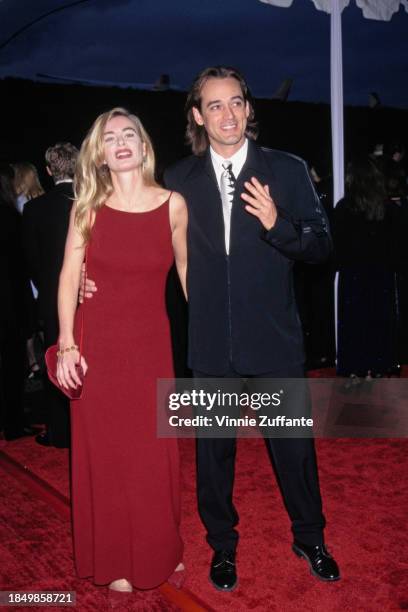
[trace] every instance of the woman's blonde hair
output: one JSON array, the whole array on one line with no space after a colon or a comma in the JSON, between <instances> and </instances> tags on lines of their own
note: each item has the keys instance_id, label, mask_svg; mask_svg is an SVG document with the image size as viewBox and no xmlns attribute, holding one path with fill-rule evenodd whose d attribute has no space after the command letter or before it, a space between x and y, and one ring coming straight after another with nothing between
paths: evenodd
<instances>
[{"instance_id":1,"label":"woman's blonde hair","mask_svg":"<svg viewBox=\"0 0 408 612\"><path fill-rule=\"evenodd\" d=\"M17 195L24 194L28 200L32 199L44 194L44 190L41 185L36 167L32 164L28 162L20 162L13 164L14 174L14 184Z\"/></svg>"},{"instance_id":2,"label":"woman's blonde hair","mask_svg":"<svg viewBox=\"0 0 408 612\"><path fill-rule=\"evenodd\" d=\"M157 185L155 178L155 157L151 141L139 118L123 108L117 107L98 116L82 144L78 158L74 180L74 189L76 204L75 225L86 243L89 239L94 215L104 204L113 191L111 176L108 168L104 162L104 133L106 125L113 117L120 116L127 117L134 125L138 135L145 147L145 154L143 160L142 171L145 184L151 186Z\"/></svg>"}]
</instances>

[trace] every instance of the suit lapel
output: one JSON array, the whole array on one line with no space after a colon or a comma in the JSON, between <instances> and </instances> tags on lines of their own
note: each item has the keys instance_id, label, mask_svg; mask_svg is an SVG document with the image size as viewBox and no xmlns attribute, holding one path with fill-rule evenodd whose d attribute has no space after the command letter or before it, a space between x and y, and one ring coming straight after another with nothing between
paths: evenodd
<instances>
[{"instance_id":1,"label":"suit lapel","mask_svg":"<svg viewBox=\"0 0 408 612\"><path fill-rule=\"evenodd\" d=\"M221 197L216 176L211 159L210 149L207 149L206 154L201 157L197 157L195 165L192 168L188 177L188 191L192 194L189 209L189 214L201 228L206 237L218 249L225 249L224 232L224 226Z\"/></svg>"},{"instance_id":2,"label":"suit lapel","mask_svg":"<svg viewBox=\"0 0 408 612\"><path fill-rule=\"evenodd\" d=\"M261 148L252 141L248 139L248 152L246 161L237 179L236 188L234 196L234 204L239 202L239 205L244 206L245 204L241 197L241 193L245 192L244 182L249 181L254 176L263 184L269 184L270 189L272 190L272 185L274 182L274 177L264 158Z\"/></svg>"},{"instance_id":3,"label":"suit lapel","mask_svg":"<svg viewBox=\"0 0 408 612\"><path fill-rule=\"evenodd\" d=\"M211 158L210 150L208 149L203 157L198 157L188 176L188 189L187 198L190 198L189 213L190 217L201 229L207 240L211 242L217 250L225 250L224 227L221 196ZM231 216L231 249L249 222L259 224L258 220L245 210L245 203L240 196L245 190L244 183L254 176L263 184L268 184L271 195L274 199L277 189L274 173L266 161L262 149L254 142L249 139L247 158L243 167L237 178Z\"/></svg>"},{"instance_id":4,"label":"suit lapel","mask_svg":"<svg viewBox=\"0 0 408 612\"><path fill-rule=\"evenodd\" d=\"M257 178L262 185L268 184L271 196L275 199L278 187L276 182L275 173L268 164L264 152L254 141L248 140L248 151L247 158L243 167L237 178L232 210L231 223L231 248L233 251L235 245L249 238L248 230L252 236L252 231L257 232L261 230L261 225L258 219L245 209L246 203L241 197L241 193L248 193L244 185L245 182L250 182L252 177Z\"/></svg>"}]
</instances>

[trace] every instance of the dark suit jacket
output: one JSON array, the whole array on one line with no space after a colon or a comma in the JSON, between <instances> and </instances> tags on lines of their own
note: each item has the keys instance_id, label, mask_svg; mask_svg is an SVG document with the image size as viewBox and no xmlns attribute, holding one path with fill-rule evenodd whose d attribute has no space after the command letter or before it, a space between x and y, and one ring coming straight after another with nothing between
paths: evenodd
<instances>
[{"instance_id":1,"label":"dark suit jacket","mask_svg":"<svg viewBox=\"0 0 408 612\"><path fill-rule=\"evenodd\" d=\"M59 276L63 261L66 237L69 223L69 219L73 198L72 183L60 183L47 193L26 203L23 214L23 243L31 277L39 292L39 315L56 330L58 321L57 304L57 299Z\"/></svg>"},{"instance_id":2,"label":"dark suit jacket","mask_svg":"<svg viewBox=\"0 0 408 612\"><path fill-rule=\"evenodd\" d=\"M21 250L21 216L15 208L0 202L0 284L1 288L0 311L0 334L23 326L25 318L25 301L26 293L31 291L28 278L25 273L24 259Z\"/></svg>"},{"instance_id":3,"label":"dark suit jacket","mask_svg":"<svg viewBox=\"0 0 408 612\"><path fill-rule=\"evenodd\" d=\"M331 248L327 219L312 185L305 163L299 158L283 152L265 149L249 141L247 160L237 180L231 218L230 254L226 256L221 199L209 151L202 157L191 156L172 166L165 174L165 182L168 187L181 193L186 199L189 213L188 232L189 356L189 365L192 369L220 376L232 366L239 374L261 374L304 363L302 332L294 296L292 269L294 261L320 262L328 256ZM243 182L255 176L264 184L268 184L279 213L275 226L268 233L263 229L259 221L244 209L245 204L239 195L244 191Z\"/></svg>"}]
</instances>

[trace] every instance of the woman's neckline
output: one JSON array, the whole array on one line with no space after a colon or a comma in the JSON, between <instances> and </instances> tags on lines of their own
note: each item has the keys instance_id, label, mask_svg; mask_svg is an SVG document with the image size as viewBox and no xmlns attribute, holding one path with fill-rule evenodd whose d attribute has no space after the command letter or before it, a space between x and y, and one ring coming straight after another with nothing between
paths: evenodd
<instances>
[{"instance_id":1,"label":"woman's neckline","mask_svg":"<svg viewBox=\"0 0 408 612\"><path fill-rule=\"evenodd\" d=\"M128 211L111 207L107 204L104 204L104 208L107 208L113 211L132 215L138 215L147 214L156 211L160 209L168 203L170 199L171 193L170 193L166 200L160 204L156 207L148 210L142 211Z\"/></svg>"}]
</instances>

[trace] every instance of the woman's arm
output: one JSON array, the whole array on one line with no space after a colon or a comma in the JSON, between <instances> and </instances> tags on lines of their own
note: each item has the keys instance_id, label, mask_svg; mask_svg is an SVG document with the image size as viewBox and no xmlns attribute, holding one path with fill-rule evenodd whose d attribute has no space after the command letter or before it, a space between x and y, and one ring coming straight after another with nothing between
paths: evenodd
<instances>
[{"instance_id":1,"label":"woman's arm","mask_svg":"<svg viewBox=\"0 0 408 612\"><path fill-rule=\"evenodd\" d=\"M176 266L180 280L184 295L187 301L187 284L186 280L187 272L187 228L188 218L186 202L180 194L173 192L170 201L170 222L172 234L172 241Z\"/></svg>"},{"instance_id":2,"label":"woman's arm","mask_svg":"<svg viewBox=\"0 0 408 612\"><path fill-rule=\"evenodd\" d=\"M59 338L58 342L60 351L76 345L73 330L75 313L77 305L81 268L84 257L85 249L82 238L75 226L75 214L76 208L74 204L71 211L69 227L66 241L64 259L59 281L58 298L59 330ZM57 376L59 381L65 388L77 386L81 381L76 371L75 366L78 361L78 353L75 349L61 353L58 361ZM84 359L82 365L85 373L87 367Z\"/></svg>"}]
</instances>

